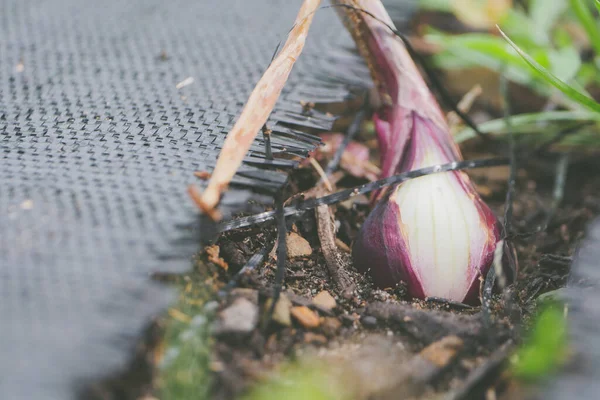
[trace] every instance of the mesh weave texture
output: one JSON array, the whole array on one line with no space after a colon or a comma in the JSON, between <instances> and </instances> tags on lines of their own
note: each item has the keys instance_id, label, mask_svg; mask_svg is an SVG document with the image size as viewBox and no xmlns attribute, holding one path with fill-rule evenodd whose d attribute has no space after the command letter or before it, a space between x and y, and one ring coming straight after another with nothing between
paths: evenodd
<instances>
[{"instance_id":1,"label":"mesh weave texture","mask_svg":"<svg viewBox=\"0 0 600 400\"><path fill-rule=\"evenodd\" d=\"M597 263L600 258L600 218L589 224L586 237L583 241L573 263L564 298L568 303L568 311L567 326L569 342L568 346L574 356L570 361L556 376L552 376L545 388L544 392L539 398L554 400L571 399L593 400L598 398L600 387L600 344L598 338L600 315L600 270Z\"/></svg>"},{"instance_id":2,"label":"mesh weave texture","mask_svg":"<svg viewBox=\"0 0 600 400\"><path fill-rule=\"evenodd\" d=\"M181 272L191 267L190 256L199 249L200 232L210 239L211 225L198 222L198 216L186 194L186 185L195 181L192 172L211 169L224 138L254 86L266 68L278 42L286 37L301 1L277 0L84 0L0 0L0 399L73 399L76 386L123 368L142 329L172 299L172 291L151 281L152 272ZM270 122L274 131L273 151L304 155L318 143L315 137L298 131L299 127L329 129L334 118L315 111L304 117L299 100L323 102L340 101L348 97L348 87L368 82L368 73L347 49L352 43L332 10L321 10L316 17L306 46ZM238 185L223 200L226 212L241 211L249 198L273 189L284 183L285 174L259 168L265 165L260 138L234 182ZM176 85L191 76L194 82L177 90ZM292 167L294 163L283 160L274 163L280 167Z\"/></svg>"}]
</instances>

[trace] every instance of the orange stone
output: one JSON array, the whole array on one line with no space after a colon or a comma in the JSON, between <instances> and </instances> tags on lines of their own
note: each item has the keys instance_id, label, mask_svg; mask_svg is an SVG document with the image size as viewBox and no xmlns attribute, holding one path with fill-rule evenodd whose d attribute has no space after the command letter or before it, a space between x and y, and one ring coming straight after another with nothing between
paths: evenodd
<instances>
[{"instance_id":1,"label":"orange stone","mask_svg":"<svg viewBox=\"0 0 600 400\"><path fill-rule=\"evenodd\" d=\"M320 321L319 317L316 313L305 306L291 307L291 314L293 318L297 320L300 324L306 328L315 328L320 325Z\"/></svg>"}]
</instances>

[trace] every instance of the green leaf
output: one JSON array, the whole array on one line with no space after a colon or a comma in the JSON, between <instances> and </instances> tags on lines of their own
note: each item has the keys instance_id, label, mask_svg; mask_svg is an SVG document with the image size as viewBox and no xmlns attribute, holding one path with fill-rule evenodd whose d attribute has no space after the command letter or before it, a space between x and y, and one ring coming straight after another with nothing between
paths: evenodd
<instances>
[{"instance_id":1,"label":"green leaf","mask_svg":"<svg viewBox=\"0 0 600 400\"><path fill-rule=\"evenodd\" d=\"M600 83L596 66L590 63L584 63L581 67L577 77L580 84L585 87L594 83Z\"/></svg>"},{"instance_id":2,"label":"green leaf","mask_svg":"<svg viewBox=\"0 0 600 400\"><path fill-rule=\"evenodd\" d=\"M438 44L446 50L434 56L435 63L442 68L449 69L457 69L471 67L478 65L506 75L510 80L539 90L542 86L533 78L538 79L536 75L522 58L518 56L508 44L500 38L489 35L480 34L447 35L440 33L432 33L425 36L430 43ZM537 61L549 67L551 63L544 51L538 51L536 55ZM549 94L547 90L543 94Z\"/></svg>"},{"instance_id":3,"label":"green leaf","mask_svg":"<svg viewBox=\"0 0 600 400\"><path fill-rule=\"evenodd\" d=\"M247 395L242 397L243 400L304 400L308 399L315 400L346 400L354 398L347 390L347 385L343 386L341 382L334 374L330 373L328 367L314 359L309 363L307 359L302 363L285 365L278 373L273 375L270 379L260 383L253 388Z\"/></svg>"},{"instance_id":4,"label":"green leaf","mask_svg":"<svg viewBox=\"0 0 600 400\"><path fill-rule=\"evenodd\" d=\"M550 60L552 72L554 74L560 79L564 81L569 81L575 77L582 65L579 51L573 47L565 47L559 50L549 51L548 56Z\"/></svg>"},{"instance_id":5,"label":"green leaf","mask_svg":"<svg viewBox=\"0 0 600 400\"><path fill-rule=\"evenodd\" d=\"M541 86L539 85L535 86L535 82L531 71L526 64L524 65L527 69L521 67L509 66L506 68L504 64L490 56L474 50L452 46L448 46L445 51L433 56L434 63L441 68L446 69L463 69L478 66L486 68L499 73L503 73L507 76L509 80L537 89ZM548 94L547 89L545 94Z\"/></svg>"},{"instance_id":6,"label":"green leaf","mask_svg":"<svg viewBox=\"0 0 600 400\"><path fill-rule=\"evenodd\" d=\"M564 12L566 10L567 4L566 0L552 0L552 6L549 7L548 0L532 0L530 4L530 12L531 24L529 28L532 30L532 35L538 44L548 46L551 44L550 35L551 30L556 22ZM511 34L511 36L514 36L511 31L507 29Z\"/></svg>"},{"instance_id":7,"label":"green leaf","mask_svg":"<svg viewBox=\"0 0 600 400\"><path fill-rule=\"evenodd\" d=\"M571 7L584 28L597 55L600 55L600 33L598 29L598 25L588 6L588 2L585 0L570 0Z\"/></svg>"},{"instance_id":8,"label":"green leaf","mask_svg":"<svg viewBox=\"0 0 600 400\"><path fill-rule=\"evenodd\" d=\"M564 317L560 306L553 306L545 309L536 320L530 336L524 345L518 350L513 359L512 370L514 375L523 379L529 380L541 378L556 370L563 362L565 358L567 349L567 332L566 321Z\"/></svg>"},{"instance_id":9,"label":"green leaf","mask_svg":"<svg viewBox=\"0 0 600 400\"><path fill-rule=\"evenodd\" d=\"M452 10L451 4L450 0L419 0L418 5L420 9L434 10L436 11L451 12Z\"/></svg>"},{"instance_id":10,"label":"green leaf","mask_svg":"<svg viewBox=\"0 0 600 400\"><path fill-rule=\"evenodd\" d=\"M576 47L574 43L573 38L569 32L564 28L564 27L560 26L553 30L553 41L558 48L571 47Z\"/></svg>"},{"instance_id":11,"label":"green leaf","mask_svg":"<svg viewBox=\"0 0 600 400\"><path fill-rule=\"evenodd\" d=\"M545 112L515 115L510 117L511 125L515 130L527 126L533 126L538 125L537 131L543 132L547 123L565 122L572 121L570 122L596 121L600 122L600 114L586 111L553 111L549 112ZM488 121L477 126L483 133L496 134L504 134L506 131L506 124L504 118ZM470 128L465 128L457 133L454 137L455 143L460 143L476 137L476 133Z\"/></svg>"},{"instance_id":12,"label":"green leaf","mask_svg":"<svg viewBox=\"0 0 600 400\"><path fill-rule=\"evenodd\" d=\"M437 34L427 35L426 38L430 42L442 45L444 47L451 47L456 50L465 49L470 49L489 56L502 63L508 65L516 66L522 68L527 68L526 63L516 54L512 50L501 38L486 34L472 33L457 35L449 35ZM539 63L546 67L550 67L550 63L547 56L546 52L538 49L532 57Z\"/></svg>"},{"instance_id":13,"label":"green leaf","mask_svg":"<svg viewBox=\"0 0 600 400\"><path fill-rule=\"evenodd\" d=\"M600 0L595 0L595 4L596 8L600 14Z\"/></svg>"},{"instance_id":14,"label":"green leaf","mask_svg":"<svg viewBox=\"0 0 600 400\"><path fill-rule=\"evenodd\" d=\"M501 34L518 53L527 63L532 68L547 82L559 90L568 97L580 104L596 112L600 113L600 104L576 90L558 78L550 72L522 50L499 28L498 28Z\"/></svg>"},{"instance_id":15,"label":"green leaf","mask_svg":"<svg viewBox=\"0 0 600 400\"><path fill-rule=\"evenodd\" d=\"M513 7L508 12L501 24L504 29L515 39L519 41L522 45L530 43L533 46L545 45L547 43L540 38L535 30L536 29L535 22L527 15L523 12ZM557 0L560 1L567 1L565 0Z\"/></svg>"}]
</instances>

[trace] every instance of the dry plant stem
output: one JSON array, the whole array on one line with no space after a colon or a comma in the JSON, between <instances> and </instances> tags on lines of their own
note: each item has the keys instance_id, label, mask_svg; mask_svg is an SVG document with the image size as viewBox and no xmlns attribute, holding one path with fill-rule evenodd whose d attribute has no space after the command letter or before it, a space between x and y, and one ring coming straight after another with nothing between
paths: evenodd
<instances>
[{"instance_id":1,"label":"dry plant stem","mask_svg":"<svg viewBox=\"0 0 600 400\"><path fill-rule=\"evenodd\" d=\"M504 120L508 131L509 143L510 177L509 175L508 188L506 196L504 213L503 234L504 237L511 233L512 227L513 201L516 188L517 165L516 152L516 145L510 117L511 113L508 89L509 91L506 75L502 74L500 78L500 90L502 94L504 106Z\"/></svg>"},{"instance_id":2,"label":"dry plant stem","mask_svg":"<svg viewBox=\"0 0 600 400\"><path fill-rule=\"evenodd\" d=\"M277 240L277 266L273 291L272 303L267 312L266 318L263 322L262 330L265 331L270 323L284 283L286 271L285 265L287 257L287 244L286 240L287 234L287 230L284 212L283 195L280 191L277 195L275 200L276 204L277 230L278 239Z\"/></svg>"},{"instance_id":3,"label":"dry plant stem","mask_svg":"<svg viewBox=\"0 0 600 400\"><path fill-rule=\"evenodd\" d=\"M300 192L293 195L285 201L284 206L288 206L294 201L301 199L305 201L309 199L314 199L325 193L325 189L331 192L331 190L326 186L324 181L320 179L315 186L303 192ZM332 188L346 175L341 171L337 171L328 177L329 184Z\"/></svg>"},{"instance_id":4,"label":"dry plant stem","mask_svg":"<svg viewBox=\"0 0 600 400\"><path fill-rule=\"evenodd\" d=\"M327 268L337 290L344 298L349 297L355 288L355 286L346 269L349 263L346 257L343 256L339 248L335 233L334 217L329 206L325 205L321 205L315 209L315 216L317 224L317 231L322 250L326 263ZM315 198L326 194L326 189L329 193L333 191L332 183L336 183L344 176L339 172L331 175L331 182L327 176L317 183L315 187L306 192L306 197Z\"/></svg>"},{"instance_id":5,"label":"dry plant stem","mask_svg":"<svg viewBox=\"0 0 600 400\"><path fill-rule=\"evenodd\" d=\"M207 187L199 198L191 188L189 193L194 195L193 199L200 209L212 218L218 216L218 213L212 212L219 203L221 194L225 191L258 133L265 124L277 101L295 62L301 53L315 12L320 4L320 0L304 0L293 27L289 34L286 42L280 52L273 60L251 94L238 120L228 135L226 139Z\"/></svg>"},{"instance_id":6,"label":"dry plant stem","mask_svg":"<svg viewBox=\"0 0 600 400\"><path fill-rule=\"evenodd\" d=\"M215 221L218 221L222 219L222 214L217 209L208 207L202 198L202 195L199 190L197 186L193 185L188 185L188 193L192 200L197 206L200 210L206 214Z\"/></svg>"},{"instance_id":7,"label":"dry plant stem","mask_svg":"<svg viewBox=\"0 0 600 400\"><path fill-rule=\"evenodd\" d=\"M315 213L317 224L317 231L323 253L329 273L339 293L345 298L350 297L355 287L345 268L349 265L348 258L341 253L336 242L335 228L332 211L328 205L323 205L316 208Z\"/></svg>"},{"instance_id":8,"label":"dry plant stem","mask_svg":"<svg viewBox=\"0 0 600 400\"><path fill-rule=\"evenodd\" d=\"M481 86L477 83L470 91L466 93L458 103L457 107L460 111L464 113L468 113L477 98L482 92ZM461 123L461 118L456 112L452 111L447 114L447 120L451 131L453 132L459 127Z\"/></svg>"},{"instance_id":9,"label":"dry plant stem","mask_svg":"<svg viewBox=\"0 0 600 400\"><path fill-rule=\"evenodd\" d=\"M333 190L332 184L329 180L327 175L321 166L315 159L311 157L310 162L313 167L320 177L325 186L329 192L332 192Z\"/></svg>"}]
</instances>

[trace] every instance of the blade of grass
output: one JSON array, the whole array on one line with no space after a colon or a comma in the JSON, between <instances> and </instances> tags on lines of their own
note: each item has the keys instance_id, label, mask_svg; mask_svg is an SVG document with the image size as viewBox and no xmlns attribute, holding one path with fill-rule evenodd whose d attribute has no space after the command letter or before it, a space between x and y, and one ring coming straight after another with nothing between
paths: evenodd
<instances>
[{"instance_id":1,"label":"blade of grass","mask_svg":"<svg viewBox=\"0 0 600 400\"><path fill-rule=\"evenodd\" d=\"M546 112L516 115L509 118L513 128L536 124L543 124L551 122L572 121L596 121L600 122L600 114L591 112L569 111L555 111L551 112ZM504 118L497 119L485 122L479 125L479 129L484 133L499 134L504 134L506 131L506 124ZM476 133L471 128L465 128L456 134L454 138L456 143L460 143L476 137Z\"/></svg>"},{"instance_id":2,"label":"blade of grass","mask_svg":"<svg viewBox=\"0 0 600 400\"><path fill-rule=\"evenodd\" d=\"M600 14L600 0L595 0L595 4L596 8Z\"/></svg>"},{"instance_id":3,"label":"blade of grass","mask_svg":"<svg viewBox=\"0 0 600 400\"><path fill-rule=\"evenodd\" d=\"M576 90L561 80L551 73L518 47L498 26L498 28L501 34L526 62L547 82L559 90L568 97L593 111L600 113L600 104Z\"/></svg>"},{"instance_id":4,"label":"blade of grass","mask_svg":"<svg viewBox=\"0 0 600 400\"><path fill-rule=\"evenodd\" d=\"M598 26L594 17L591 11L588 6L588 2L583 0L570 0L571 7L585 30L595 51L596 55L600 55L600 31L598 30ZM596 1L596 7L598 4Z\"/></svg>"},{"instance_id":5,"label":"blade of grass","mask_svg":"<svg viewBox=\"0 0 600 400\"><path fill-rule=\"evenodd\" d=\"M504 70L507 65L522 69L528 68L525 62L518 55L514 54L504 40L498 37L485 34L475 33L469 33L458 35L450 35L434 32L427 35L426 39L430 42L437 44L445 48L450 48L460 55L460 50L465 49L473 50L490 57L500 64L500 69ZM546 51L537 51L532 57L539 63L546 67L551 66Z\"/></svg>"}]
</instances>

